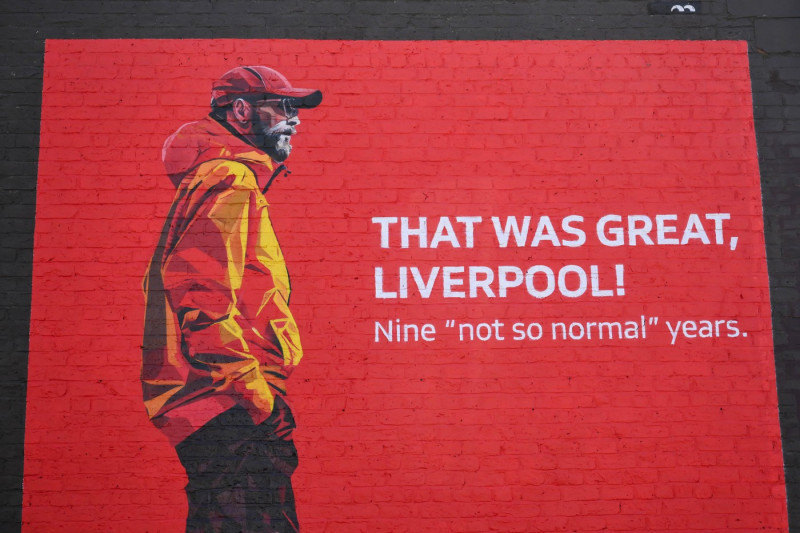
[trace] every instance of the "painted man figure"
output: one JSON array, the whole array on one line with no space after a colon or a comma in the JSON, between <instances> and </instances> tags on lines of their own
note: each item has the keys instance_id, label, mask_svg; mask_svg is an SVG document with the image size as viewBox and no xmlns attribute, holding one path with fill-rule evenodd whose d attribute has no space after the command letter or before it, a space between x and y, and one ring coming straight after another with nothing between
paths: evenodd
<instances>
[{"instance_id":1,"label":"painted man figure","mask_svg":"<svg viewBox=\"0 0 800 533\"><path fill-rule=\"evenodd\" d=\"M292 439L294 420L286 399L286 380L303 355L298 330L288 306L290 287L287 269L270 220L264 193L292 150L291 139L299 124L298 109L317 107L323 98L319 90L293 88L284 76L268 67L235 67L212 85L211 114L202 120L185 125L167 139L162 154L166 170L177 191L145 279L146 309L142 375L144 402L150 418L169 438L187 472L188 532L281 532L298 530L291 480L298 459Z\"/></svg>"}]
</instances>

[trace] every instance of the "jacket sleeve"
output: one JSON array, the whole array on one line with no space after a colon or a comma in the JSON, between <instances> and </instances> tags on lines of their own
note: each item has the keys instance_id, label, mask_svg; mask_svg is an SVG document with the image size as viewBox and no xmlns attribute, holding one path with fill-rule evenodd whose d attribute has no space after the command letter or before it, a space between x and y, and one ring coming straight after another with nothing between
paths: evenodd
<instances>
[{"instance_id":1,"label":"jacket sleeve","mask_svg":"<svg viewBox=\"0 0 800 533\"><path fill-rule=\"evenodd\" d=\"M302 354L297 328L288 306L289 285L285 264L269 219L266 201L259 191L252 171L242 164L228 161L213 167L217 179L210 180L215 185L206 190L199 187L192 194L203 196L194 201L195 208L185 218L185 227L164 263L163 272L165 289L181 330L180 352L190 363L193 375L188 380L210 381L216 393L230 394L248 412L255 423L261 423L272 412L275 394L285 394L284 381Z\"/></svg>"}]
</instances>

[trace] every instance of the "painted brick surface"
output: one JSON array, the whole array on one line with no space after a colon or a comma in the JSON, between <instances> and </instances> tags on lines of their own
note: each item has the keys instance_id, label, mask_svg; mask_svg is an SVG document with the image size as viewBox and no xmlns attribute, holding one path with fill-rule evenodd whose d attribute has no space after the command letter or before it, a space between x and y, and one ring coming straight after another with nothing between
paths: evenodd
<instances>
[{"instance_id":1,"label":"painted brick surface","mask_svg":"<svg viewBox=\"0 0 800 533\"><path fill-rule=\"evenodd\" d=\"M48 531L56 519L68 531L182 531L185 477L170 446L144 417L138 380L143 304L140 283L173 193L159 162L161 143L175 128L206 113L209 81L235 64L271 64L301 85L321 88L326 96L322 107L304 112L289 177L269 190L270 211L292 275L293 307L308 355L290 380L301 466L294 478L301 524L307 531L718 531L787 530L758 179L745 46L743 42L630 42L124 41L48 41L46 50L29 370L23 531ZM529 290L519 283L502 296L497 282L473 297L449 298L443 282L432 283L431 296L411 280L406 298L399 291L400 268L419 267L426 281L432 269L461 265L499 270L503 265L598 268L601 296L579 291L575 269L560 290L544 297L544 276ZM723 230L691 228L686 244L653 244L627 235L620 246L602 245L592 230L603 216L675 214L673 237L681 238L692 213L728 213ZM534 219L522 245L498 246L492 216ZM434 324L437 334L422 341L389 340L377 323ZM471 246L462 236L434 235L442 217L482 217ZM585 338L588 321L627 320L627 338ZM550 337L513 339L513 322L544 324ZM562 218L584 216L585 244L569 246L575 234L562 231ZM424 216L431 227L401 243L401 217L413 230ZM557 230L540 230L541 245L530 246L540 215L550 216ZM711 329L668 330L678 322L712 320ZM382 216L399 219L386 224L386 245L382 245ZM450 291L468 291L465 278ZM375 267L386 272L380 290Z\"/></svg>"},{"instance_id":2,"label":"painted brick surface","mask_svg":"<svg viewBox=\"0 0 800 533\"><path fill-rule=\"evenodd\" d=\"M762 186L782 432L791 522L797 513L798 411L797 347L800 343L797 308L797 196L796 192L797 146L798 63L794 43L776 42L764 23L757 35L754 18L773 20L794 15L792 4L780 1L760 2L757 8L734 0L705 2L703 15L692 17L645 16L646 3L630 1L602 2L418 2L363 2L325 1L294 4L236 1L222 5L191 2L51 2L35 0L7 8L3 20L2 47L9 57L2 70L4 100L0 130L3 156L0 166L2 178L3 252L0 261L4 299L2 306L2 397L6 408L3 413L0 521L10 532L19 529L20 515L25 384L27 365L28 328L35 183L45 38L153 38L224 37L338 39L622 39L745 39L748 43ZM609 529L644 530L648 526L641 517L606 516ZM678 516L657 521L663 530L698 529L698 525ZM540 520L542 530L564 529L564 521ZM364 197L371 201L396 197L383 192ZM676 491L656 490L656 497L675 497ZM631 494L633 490L623 487L605 494ZM132 508L142 504L142 498L132 498ZM509 522L502 523L506 530L513 530ZM87 399L81 409L92 408ZM116 499L128 497L115 492Z\"/></svg>"}]
</instances>

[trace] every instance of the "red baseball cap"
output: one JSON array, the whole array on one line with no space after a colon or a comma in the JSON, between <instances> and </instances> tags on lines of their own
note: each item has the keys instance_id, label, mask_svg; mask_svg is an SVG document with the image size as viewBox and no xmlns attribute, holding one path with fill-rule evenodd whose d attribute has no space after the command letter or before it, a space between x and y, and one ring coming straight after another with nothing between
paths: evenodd
<instances>
[{"instance_id":1,"label":"red baseball cap","mask_svg":"<svg viewBox=\"0 0 800 533\"><path fill-rule=\"evenodd\" d=\"M255 97L263 99L276 98L288 98L291 106L297 108L313 108L320 104L322 97L321 91L313 89L301 88L294 88L284 76L275 70L264 66L241 66L227 72L218 80L213 83L211 106L222 107L230 104L238 98L247 97Z\"/></svg>"}]
</instances>

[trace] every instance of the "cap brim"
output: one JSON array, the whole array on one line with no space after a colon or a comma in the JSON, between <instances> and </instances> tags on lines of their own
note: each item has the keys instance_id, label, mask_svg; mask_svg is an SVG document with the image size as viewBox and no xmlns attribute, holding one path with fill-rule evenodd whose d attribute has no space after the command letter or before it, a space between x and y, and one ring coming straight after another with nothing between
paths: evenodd
<instances>
[{"instance_id":1,"label":"cap brim","mask_svg":"<svg viewBox=\"0 0 800 533\"><path fill-rule=\"evenodd\" d=\"M288 98L290 105L296 108L313 108L318 106L322 100L322 94L320 90L297 88L290 89L284 89L272 94Z\"/></svg>"}]
</instances>

